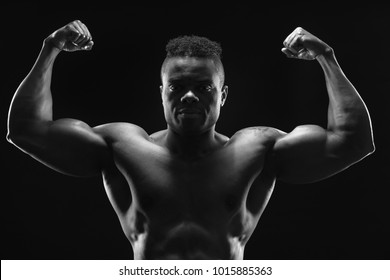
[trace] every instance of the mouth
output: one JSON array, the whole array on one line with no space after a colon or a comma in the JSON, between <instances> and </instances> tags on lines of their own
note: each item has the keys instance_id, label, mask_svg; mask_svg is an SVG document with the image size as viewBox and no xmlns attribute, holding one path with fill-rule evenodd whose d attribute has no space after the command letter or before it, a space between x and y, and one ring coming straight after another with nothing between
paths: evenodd
<instances>
[{"instance_id":1,"label":"mouth","mask_svg":"<svg viewBox=\"0 0 390 280\"><path fill-rule=\"evenodd\" d=\"M184 108L185 109L180 109L178 112L178 116L186 117L190 118L194 118L199 116L203 113L201 111L196 109L192 109Z\"/></svg>"}]
</instances>

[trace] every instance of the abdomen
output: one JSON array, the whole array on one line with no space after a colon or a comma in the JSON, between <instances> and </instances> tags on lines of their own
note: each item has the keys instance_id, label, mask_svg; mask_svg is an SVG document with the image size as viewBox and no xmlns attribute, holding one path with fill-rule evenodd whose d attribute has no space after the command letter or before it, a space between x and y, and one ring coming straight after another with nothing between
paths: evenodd
<instances>
[{"instance_id":1,"label":"abdomen","mask_svg":"<svg viewBox=\"0 0 390 280\"><path fill-rule=\"evenodd\" d=\"M151 231L149 236L150 240L146 241L147 243L145 247L145 257L149 259L230 259L230 246L225 236L217 232L203 227L193 222L183 222L160 234L160 236L155 236Z\"/></svg>"}]
</instances>

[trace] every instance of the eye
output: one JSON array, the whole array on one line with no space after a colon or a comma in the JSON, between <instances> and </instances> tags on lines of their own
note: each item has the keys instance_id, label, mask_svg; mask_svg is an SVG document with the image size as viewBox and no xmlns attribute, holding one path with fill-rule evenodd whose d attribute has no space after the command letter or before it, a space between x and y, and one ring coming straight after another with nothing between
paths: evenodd
<instances>
[{"instance_id":1,"label":"eye","mask_svg":"<svg viewBox=\"0 0 390 280\"><path fill-rule=\"evenodd\" d=\"M181 86L176 84L170 84L168 87L169 91L172 92L176 92L180 90L181 88Z\"/></svg>"},{"instance_id":2,"label":"eye","mask_svg":"<svg viewBox=\"0 0 390 280\"><path fill-rule=\"evenodd\" d=\"M205 84L207 85L202 85L198 88L203 92L211 92L213 90L213 86L209 84Z\"/></svg>"}]
</instances>

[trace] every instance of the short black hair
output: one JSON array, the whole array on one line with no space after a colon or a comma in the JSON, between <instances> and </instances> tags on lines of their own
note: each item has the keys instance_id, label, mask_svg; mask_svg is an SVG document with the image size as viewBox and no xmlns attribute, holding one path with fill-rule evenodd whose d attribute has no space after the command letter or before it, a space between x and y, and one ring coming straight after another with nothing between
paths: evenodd
<instances>
[{"instance_id":1,"label":"short black hair","mask_svg":"<svg viewBox=\"0 0 390 280\"><path fill-rule=\"evenodd\" d=\"M216 65L218 67L221 79L221 87L224 83L225 77L224 68L221 60L222 58L222 48L220 43L211 40L205 37L194 35L184 35L169 40L166 46L166 57L163 63L161 70L161 78L163 73L166 63L170 58L179 57L184 57L207 58L212 59Z\"/></svg>"},{"instance_id":2,"label":"short black hair","mask_svg":"<svg viewBox=\"0 0 390 280\"><path fill-rule=\"evenodd\" d=\"M169 40L166 46L167 57L187 56L192 57L212 57L217 58L221 60L222 56L222 50L221 46L218 42L212 41L208 38L194 35L189 36L185 35L187 36L182 36Z\"/></svg>"}]
</instances>

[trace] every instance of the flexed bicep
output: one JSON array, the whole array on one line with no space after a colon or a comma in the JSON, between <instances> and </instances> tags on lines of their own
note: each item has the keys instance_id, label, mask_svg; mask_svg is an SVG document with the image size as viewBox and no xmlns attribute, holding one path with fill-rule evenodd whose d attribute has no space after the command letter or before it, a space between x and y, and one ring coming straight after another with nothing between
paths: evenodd
<instances>
[{"instance_id":1,"label":"flexed bicep","mask_svg":"<svg viewBox=\"0 0 390 280\"><path fill-rule=\"evenodd\" d=\"M49 167L57 171L68 175L77 176L91 176L100 174L103 167L110 158L109 150L103 137L98 134L88 125L81 121L73 119L59 119L59 120L47 122L32 122L25 129L24 136L13 139L15 145L22 150L37 160Z\"/></svg>"},{"instance_id":2,"label":"flexed bicep","mask_svg":"<svg viewBox=\"0 0 390 280\"><path fill-rule=\"evenodd\" d=\"M54 32L46 38L40 53L33 67L16 91L11 103L8 118L8 129L7 140L42 163L60 172L77 176L87 176L97 174L109 153L104 139L84 122L72 119L53 120L51 85L52 71L54 62L58 54L63 50L67 51L90 50L93 44L91 35L87 27L80 21L73 21Z\"/></svg>"},{"instance_id":3,"label":"flexed bicep","mask_svg":"<svg viewBox=\"0 0 390 280\"><path fill-rule=\"evenodd\" d=\"M360 159L354 155L346 145L349 145L345 140L334 133L316 125L303 125L297 127L289 133L282 133L277 141L276 141L272 151L272 159L276 175L278 179L289 183L308 183L321 180L331 176L345 169Z\"/></svg>"},{"instance_id":4,"label":"flexed bicep","mask_svg":"<svg viewBox=\"0 0 390 280\"><path fill-rule=\"evenodd\" d=\"M324 72L329 100L328 115L328 124L326 128L314 125L307 125L299 126L289 133L282 133L275 144L272 156L278 178L293 183L303 183L317 181L339 172L364 158L375 150L369 113L362 99L355 88L342 71L335 57L333 49L317 37L302 28L298 27L284 41L282 51L290 58L318 61Z\"/></svg>"}]
</instances>

